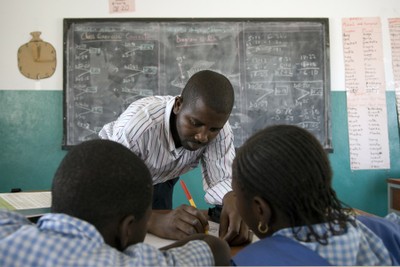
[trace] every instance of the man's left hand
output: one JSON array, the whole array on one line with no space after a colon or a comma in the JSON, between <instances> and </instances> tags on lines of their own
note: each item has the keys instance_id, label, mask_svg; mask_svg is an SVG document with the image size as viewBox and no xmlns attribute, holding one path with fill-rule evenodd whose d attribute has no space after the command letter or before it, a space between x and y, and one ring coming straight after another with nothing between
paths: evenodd
<instances>
[{"instance_id":1,"label":"man's left hand","mask_svg":"<svg viewBox=\"0 0 400 267\"><path fill-rule=\"evenodd\" d=\"M220 220L219 236L226 241L232 246L240 245L251 242L253 237L253 233L249 229L245 222L241 218L236 207L236 199L235 194L231 191L226 194L223 201L223 205Z\"/></svg>"}]
</instances>

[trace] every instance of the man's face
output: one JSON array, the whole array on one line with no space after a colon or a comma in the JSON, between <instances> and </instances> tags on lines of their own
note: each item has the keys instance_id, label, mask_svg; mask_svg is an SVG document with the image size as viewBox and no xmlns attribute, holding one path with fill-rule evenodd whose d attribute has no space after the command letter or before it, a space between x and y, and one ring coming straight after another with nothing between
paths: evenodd
<instances>
[{"instance_id":1,"label":"man's face","mask_svg":"<svg viewBox=\"0 0 400 267\"><path fill-rule=\"evenodd\" d=\"M201 99L192 104L187 103L183 104L182 98L177 97L173 110L173 111L176 116L176 130L180 141L180 145L185 149L193 151L204 147L216 137L225 124L229 117L229 114L222 114L218 113L206 106Z\"/></svg>"}]
</instances>

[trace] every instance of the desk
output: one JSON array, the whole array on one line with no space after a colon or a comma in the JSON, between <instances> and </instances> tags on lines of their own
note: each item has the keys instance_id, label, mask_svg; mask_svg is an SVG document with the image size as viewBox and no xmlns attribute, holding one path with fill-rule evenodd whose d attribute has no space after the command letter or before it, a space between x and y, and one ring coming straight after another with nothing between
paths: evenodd
<instances>
[{"instance_id":1,"label":"desk","mask_svg":"<svg viewBox=\"0 0 400 267\"><path fill-rule=\"evenodd\" d=\"M173 240L161 238L150 233L147 233L144 242L153 246L159 248L169 245L175 242L177 240ZM219 226L219 224L211 221L209 221L209 226L210 226L209 230L209 234L214 236L218 236ZM232 246L231 249L231 256L233 256L245 246L245 245L241 246ZM255 236L253 236L253 242L254 242L259 239Z\"/></svg>"},{"instance_id":2,"label":"desk","mask_svg":"<svg viewBox=\"0 0 400 267\"><path fill-rule=\"evenodd\" d=\"M400 179L389 178L388 180L387 178L388 198L388 213L393 212L399 215L400 215Z\"/></svg>"}]
</instances>

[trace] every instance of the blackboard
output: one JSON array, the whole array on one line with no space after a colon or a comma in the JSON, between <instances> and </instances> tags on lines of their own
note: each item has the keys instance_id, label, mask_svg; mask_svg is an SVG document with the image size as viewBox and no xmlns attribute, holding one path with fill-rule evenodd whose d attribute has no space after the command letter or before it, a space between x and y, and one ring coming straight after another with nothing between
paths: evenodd
<instances>
[{"instance_id":1,"label":"blackboard","mask_svg":"<svg viewBox=\"0 0 400 267\"><path fill-rule=\"evenodd\" d=\"M239 147L251 134L268 125L279 124L295 124L307 129L313 133L327 150L332 150L330 120L329 25L327 18L249 18L205 19L184 18L174 19L144 18L78 19L64 19L64 126L63 149L75 145L83 141L95 138L104 124L114 120L127 108L130 103L140 98L153 95L178 95L191 75L200 70L209 69L222 73L229 78L235 88L235 104L230 120L235 136L235 146Z\"/></svg>"}]
</instances>

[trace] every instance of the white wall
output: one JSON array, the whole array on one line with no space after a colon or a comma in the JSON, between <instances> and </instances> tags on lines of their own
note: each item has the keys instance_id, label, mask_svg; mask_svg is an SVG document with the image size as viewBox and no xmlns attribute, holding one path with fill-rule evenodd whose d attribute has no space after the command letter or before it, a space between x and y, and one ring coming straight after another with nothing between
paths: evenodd
<instances>
[{"instance_id":1,"label":"white wall","mask_svg":"<svg viewBox=\"0 0 400 267\"><path fill-rule=\"evenodd\" d=\"M0 90L62 90L63 58L63 18L95 18L118 17L239 17L326 17L330 19L331 67L331 90L344 90L344 67L342 51L341 19L345 17L380 17L382 24L384 55L387 89L393 90L393 81L389 31L387 18L400 17L400 0L274 0L150 0L135 0L136 11L132 13L116 14L110 15L108 11L108 0L15 0L11 1L3 1L0 12ZM27 79L19 71L17 67L17 51L20 46L31 39L30 32L41 31L43 40L51 43L57 50L57 68L55 73L52 77L38 81Z\"/></svg>"}]
</instances>

